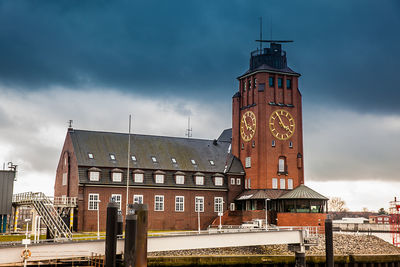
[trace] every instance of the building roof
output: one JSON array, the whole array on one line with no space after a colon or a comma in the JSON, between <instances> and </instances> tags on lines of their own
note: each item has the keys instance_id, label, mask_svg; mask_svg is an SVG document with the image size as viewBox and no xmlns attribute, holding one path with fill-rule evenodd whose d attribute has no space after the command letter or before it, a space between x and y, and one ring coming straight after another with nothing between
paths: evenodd
<instances>
[{"instance_id":1,"label":"building roof","mask_svg":"<svg viewBox=\"0 0 400 267\"><path fill-rule=\"evenodd\" d=\"M247 190L242 192L235 200L239 200L260 199L277 199L281 196L289 192L289 190L273 189L260 189L258 190Z\"/></svg>"},{"instance_id":2,"label":"building roof","mask_svg":"<svg viewBox=\"0 0 400 267\"><path fill-rule=\"evenodd\" d=\"M311 199L328 200L328 198L322 195L308 187L302 184L289 192L279 197L279 199Z\"/></svg>"},{"instance_id":3,"label":"building roof","mask_svg":"<svg viewBox=\"0 0 400 267\"><path fill-rule=\"evenodd\" d=\"M130 159L130 167L133 169L149 169L191 171L209 172L216 173L223 173L227 171L228 167L233 171L243 172L243 168L237 164L230 153L230 145L231 129L226 129L217 140L209 140L189 138L159 136L132 134L130 150L132 155L136 156L136 161ZM69 133L71 137L78 165L90 167L94 166L99 167L122 168L127 168L128 134L120 133L79 130L74 130L70 129ZM93 159L89 158L88 153L93 154ZM115 155L115 160L111 159L110 154ZM172 158L176 159L176 163L172 162ZM155 156L155 162L151 159Z\"/></svg>"},{"instance_id":4,"label":"building roof","mask_svg":"<svg viewBox=\"0 0 400 267\"><path fill-rule=\"evenodd\" d=\"M239 79L244 76L246 76L250 74L255 72L266 71L278 73L291 74L291 75L300 76L300 74L292 70L291 68L287 67L280 69L274 68L266 64L261 64L263 65L256 67L258 68L250 69L236 79Z\"/></svg>"}]
</instances>

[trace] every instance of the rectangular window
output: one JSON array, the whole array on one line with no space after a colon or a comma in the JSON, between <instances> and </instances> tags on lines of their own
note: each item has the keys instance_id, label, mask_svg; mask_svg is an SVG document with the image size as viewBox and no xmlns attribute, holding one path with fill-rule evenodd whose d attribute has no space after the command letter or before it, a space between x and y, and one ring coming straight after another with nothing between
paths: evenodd
<instances>
[{"instance_id":1,"label":"rectangular window","mask_svg":"<svg viewBox=\"0 0 400 267\"><path fill-rule=\"evenodd\" d=\"M195 176L195 181L196 185L204 185L204 176Z\"/></svg>"},{"instance_id":2,"label":"rectangular window","mask_svg":"<svg viewBox=\"0 0 400 267\"><path fill-rule=\"evenodd\" d=\"M235 185L235 178L231 178L231 185Z\"/></svg>"},{"instance_id":3,"label":"rectangular window","mask_svg":"<svg viewBox=\"0 0 400 267\"><path fill-rule=\"evenodd\" d=\"M122 195L120 194L112 194L111 197L119 206L119 210L121 210L121 205Z\"/></svg>"},{"instance_id":4,"label":"rectangular window","mask_svg":"<svg viewBox=\"0 0 400 267\"><path fill-rule=\"evenodd\" d=\"M155 177L155 182L158 183L162 183L160 184L164 183L164 174L156 174Z\"/></svg>"},{"instance_id":5,"label":"rectangular window","mask_svg":"<svg viewBox=\"0 0 400 267\"><path fill-rule=\"evenodd\" d=\"M248 189L251 189L251 178L248 178Z\"/></svg>"},{"instance_id":6,"label":"rectangular window","mask_svg":"<svg viewBox=\"0 0 400 267\"><path fill-rule=\"evenodd\" d=\"M112 178L113 182L121 182L122 180L122 173L118 172L113 172L112 174Z\"/></svg>"},{"instance_id":7,"label":"rectangular window","mask_svg":"<svg viewBox=\"0 0 400 267\"><path fill-rule=\"evenodd\" d=\"M285 172L285 160L282 158L280 158L279 161L278 172L283 173Z\"/></svg>"},{"instance_id":8,"label":"rectangular window","mask_svg":"<svg viewBox=\"0 0 400 267\"><path fill-rule=\"evenodd\" d=\"M175 158L171 158L172 163L174 164L178 163L177 162Z\"/></svg>"},{"instance_id":9,"label":"rectangular window","mask_svg":"<svg viewBox=\"0 0 400 267\"><path fill-rule=\"evenodd\" d=\"M291 140L289 143L289 148L293 148L293 142Z\"/></svg>"},{"instance_id":10,"label":"rectangular window","mask_svg":"<svg viewBox=\"0 0 400 267\"><path fill-rule=\"evenodd\" d=\"M247 179L245 177L245 189L248 189L247 183Z\"/></svg>"},{"instance_id":11,"label":"rectangular window","mask_svg":"<svg viewBox=\"0 0 400 267\"><path fill-rule=\"evenodd\" d=\"M184 175L176 175L176 184L184 184Z\"/></svg>"},{"instance_id":12,"label":"rectangular window","mask_svg":"<svg viewBox=\"0 0 400 267\"><path fill-rule=\"evenodd\" d=\"M155 203L154 210L157 211L164 211L164 196L162 195L155 195Z\"/></svg>"},{"instance_id":13,"label":"rectangular window","mask_svg":"<svg viewBox=\"0 0 400 267\"><path fill-rule=\"evenodd\" d=\"M137 183L143 183L143 177L144 177L143 173L135 173L134 176L134 182Z\"/></svg>"},{"instance_id":14,"label":"rectangular window","mask_svg":"<svg viewBox=\"0 0 400 267\"><path fill-rule=\"evenodd\" d=\"M286 179L280 179L280 189L286 189L285 180Z\"/></svg>"},{"instance_id":15,"label":"rectangular window","mask_svg":"<svg viewBox=\"0 0 400 267\"><path fill-rule=\"evenodd\" d=\"M258 91L261 92L265 91L265 83L260 83L258 87Z\"/></svg>"},{"instance_id":16,"label":"rectangular window","mask_svg":"<svg viewBox=\"0 0 400 267\"><path fill-rule=\"evenodd\" d=\"M99 181L100 173L97 171L92 171L90 172L89 173L89 177L90 181Z\"/></svg>"},{"instance_id":17,"label":"rectangular window","mask_svg":"<svg viewBox=\"0 0 400 267\"><path fill-rule=\"evenodd\" d=\"M289 178L288 181L288 189L293 189L293 179Z\"/></svg>"},{"instance_id":18,"label":"rectangular window","mask_svg":"<svg viewBox=\"0 0 400 267\"><path fill-rule=\"evenodd\" d=\"M111 160L115 161L116 159L115 155L113 154L111 154L109 155Z\"/></svg>"},{"instance_id":19,"label":"rectangular window","mask_svg":"<svg viewBox=\"0 0 400 267\"><path fill-rule=\"evenodd\" d=\"M153 163L157 163L157 158L154 156L152 156L151 159Z\"/></svg>"},{"instance_id":20,"label":"rectangular window","mask_svg":"<svg viewBox=\"0 0 400 267\"><path fill-rule=\"evenodd\" d=\"M143 195L134 195L133 197L133 201L134 205L135 203L139 204L143 204Z\"/></svg>"},{"instance_id":21,"label":"rectangular window","mask_svg":"<svg viewBox=\"0 0 400 267\"><path fill-rule=\"evenodd\" d=\"M94 157L92 153L88 153L89 160L90 159L94 159Z\"/></svg>"},{"instance_id":22,"label":"rectangular window","mask_svg":"<svg viewBox=\"0 0 400 267\"><path fill-rule=\"evenodd\" d=\"M215 166L215 162L213 160L209 160L210 165Z\"/></svg>"},{"instance_id":23,"label":"rectangular window","mask_svg":"<svg viewBox=\"0 0 400 267\"><path fill-rule=\"evenodd\" d=\"M292 87L291 83L291 79L287 79L286 82L286 87L287 89L291 89Z\"/></svg>"},{"instance_id":24,"label":"rectangular window","mask_svg":"<svg viewBox=\"0 0 400 267\"><path fill-rule=\"evenodd\" d=\"M269 77L269 85L270 87L274 87L274 77Z\"/></svg>"},{"instance_id":25,"label":"rectangular window","mask_svg":"<svg viewBox=\"0 0 400 267\"><path fill-rule=\"evenodd\" d=\"M131 158L132 161L137 161L136 156L132 155Z\"/></svg>"},{"instance_id":26,"label":"rectangular window","mask_svg":"<svg viewBox=\"0 0 400 267\"><path fill-rule=\"evenodd\" d=\"M196 165L196 161L193 159L191 159L191 163L194 165Z\"/></svg>"},{"instance_id":27,"label":"rectangular window","mask_svg":"<svg viewBox=\"0 0 400 267\"><path fill-rule=\"evenodd\" d=\"M215 197L214 200L214 212L219 212L217 213L223 212L223 197Z\"/></svg>"},{"instance_id":28,"label":"rectangular window","mask_svg":"<svg viewBox=\"0 0 400 267\"><path fill-rule=\"evenodd\" d=\"M215 177L215 185L218 186L222 186L223 184L223 177Z\"/></svg>"},{"instance_id":29,"label":"rectangular window","mask_svg":"<svg viewBox=\"0 0 400 267\"><path fill-rule=\"evenodd\" d=\"M239 185L241 185L241 179L239 178L236 179L236 184Z\"/></svg>"},{"instance_id":30,"label":"rectangular window","mask_svg":"<svg viewBox=\"0 0 400 267\"><path fill-rule=\"evenodd\" d=\"M273 148L274 146L275 148L276 144L275 139L274 141L273 139L271 144Z\"/></svg>"},{"instance_id":31,"label":"rectangular window","mask_svg":"<svg viewBox=\"0 0 400 267\"><path fill-rule=\"evenodd\" d=\"M282 78L278 78L278 88L283 88L283 79Z\"/></svg>"},{"instance_id":32,"label":"rectangular window","mask_svg":"<svg viewBox=\"0 0 400 267\"><path fill-rule=\"evenodd\" d=\"M98 210L98 204L99 198L99 194L89 194L88 209L89 210Z\"/></svg>"},{"instance_id":33,"label":"rectangular window","mask_svg":"<svg viewBox=\"0 0 400 267\"><path fill-rule=\"evenodd\" d=\"M195 199L195 212L204 212L204 197L198 196L196 196Z\"/></svg>"},{"instance_id":34,"label":"rectangular window","mask_svg":"<svg viewBox=\"0 0 400 267\"><path fill-rule=\"evenodd\" d=\"M250 168L251 166L251 157L246 157L245 160L245 166L246 168Z\"/></svg>"},{"instance_id":35,"label":"rectangular window","mask_svg":"<svg viewBox=\"0 0 400 267\"><path fill-rule=\"evenodd\" d=\"M67 184L67 173L63 173L62 178L62 184L63 186Z\"/></svg>"},{"instance_id":36,"label":"rectangular window","mask_svg":"<svg viewBox=\"0 0 400 267\"><path fill-rule=\"evenodd\" d=\"M272 188L274 189L278 189L278 179L276 178L272 178Z\"/></svg>"},{"instance_id":37,"label":"rectangular window","mask_svg":"<svg viewBox=\"0 0 400 267\"><path fill-rule=\"evenodd\" d=\"M230 203L230 209L231 211L235 211L235 203Z\"/></svg>"},{"instance_id":38,"label":"rectangular window","mask_svg":"<svg viewBox=\"0 0 400 267\"><path fill-rule=\"evenodd\" d=\"M183 212L184 210L184 196L176 196L175 199L175 211L178 212Z\"/></svg>"}]
</instances>

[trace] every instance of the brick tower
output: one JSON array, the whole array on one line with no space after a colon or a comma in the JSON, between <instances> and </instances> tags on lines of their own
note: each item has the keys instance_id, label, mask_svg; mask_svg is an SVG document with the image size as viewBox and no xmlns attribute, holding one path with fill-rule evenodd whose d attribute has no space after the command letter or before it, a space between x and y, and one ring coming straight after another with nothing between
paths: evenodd
<instances>
[{"instance_id":1,"label":"brick tower","mask_svg":"<svg viewBox=\"0 0 400 267\"><path fill-rule=\"evenodd\" d=\"M251 53L249 70L238 78L239 84L239 90L232 98L232 153L240 159L245 168L246 176L245 185L246 189L293 189L304 183L303 158L302 111L301 93L298 88L298 79L301 75L293 71L287 65L286 52L282 50L282 41L265 41L270 43L270 47L258 50Z\"/></svg>"}]
</instances>

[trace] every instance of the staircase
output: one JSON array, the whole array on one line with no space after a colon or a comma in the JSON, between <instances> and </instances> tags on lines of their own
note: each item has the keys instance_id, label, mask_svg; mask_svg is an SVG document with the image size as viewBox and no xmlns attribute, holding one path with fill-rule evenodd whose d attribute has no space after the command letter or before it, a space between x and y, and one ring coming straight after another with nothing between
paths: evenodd
<instances>
[{"instance_id":1,"label":"staircase","mask_svg":"<svg viewBox=\"0 0 400 267\"><path fill-rule=\"evenodd\" d=\"M22 193L13 195L13 205L32 205L35 209L37 211L38 215L42 217L42 221L44 222L51 234L55 240L63 240L61 239L72 240L72 234L68 227L62 219L54 207L52 201L43 193L39 192L35 193L31 192Z\"/></svg>"}]
</instances>

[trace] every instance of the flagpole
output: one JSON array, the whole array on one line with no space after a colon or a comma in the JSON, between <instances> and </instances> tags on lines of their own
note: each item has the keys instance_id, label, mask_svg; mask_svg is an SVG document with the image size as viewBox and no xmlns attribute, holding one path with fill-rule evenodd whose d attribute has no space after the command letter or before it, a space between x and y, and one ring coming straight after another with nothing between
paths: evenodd
<instances>
[{"instance_id":1,"label":"flagpole","mask_svg":"<svg viewBox=\"0 0 400 267\"><path fill-rule=\"evenodd\" d=\"M126 191L126 216L128 215L128 211L129 197L129 187L130 169L130 150L131 144L130 146L131 132L131 115L129 115L129 126L128 143L128 150L127 161L128 159L127 166L127 174Z\"/></svg>"}]
</instances>

